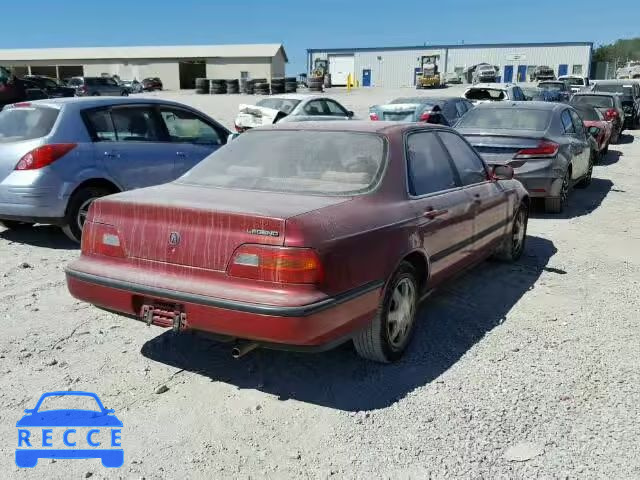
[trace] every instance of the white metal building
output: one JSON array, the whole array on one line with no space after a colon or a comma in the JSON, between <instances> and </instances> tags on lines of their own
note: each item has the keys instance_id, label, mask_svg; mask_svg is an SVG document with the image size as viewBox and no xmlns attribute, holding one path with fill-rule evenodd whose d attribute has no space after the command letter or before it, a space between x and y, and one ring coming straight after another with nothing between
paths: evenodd
<instances>
[{"instance_id":1,"label":"white metal building","mask_svg":"<svg viewBox=\"0 0 640 480\"><path fill-rule=\"evenodd\" d=\"M285 73L285 65L288 60L282 44L248 44L243 45L114 47L82 48L23 49L0 50L0 65L12 68L17 75L33 74L62 78L82 76L118 75L122 80L141 79L148 77L160 77L166 89L194 88L195 78L217 78L226 79L283 77Z\"/></svg>"},{"instance_id":2,"label":"white metal building","mask_svg":"<svg viewBox=\"0 0 640 480\"><path fill-rule=\"evenodd\" d=\"M544 65L552 67L557 75L572 74L589 76L593 46L592 42L568 42L562 43L477 44L461 45L431 45L408 47L315 49L307 50L307 71L313 71L316 59L328 60L333 85L346 85L348 73L353 74L357 82L363 86L394 87L405 87L415 85L416 71L422 64L422 57L437 57L440 72L446 75L455 73L461 76L465 70L480 63L487 63L499 67L502 82L527 82L535 66Z\"/></svg>"}]
</instances>

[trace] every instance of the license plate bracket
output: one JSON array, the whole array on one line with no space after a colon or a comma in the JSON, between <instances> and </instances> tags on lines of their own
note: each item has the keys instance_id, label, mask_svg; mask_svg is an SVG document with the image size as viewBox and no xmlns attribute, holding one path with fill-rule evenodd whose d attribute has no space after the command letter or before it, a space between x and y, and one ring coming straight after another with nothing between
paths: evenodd
<instances>
[{"instance_id":1,"label":"license plate bracket","mask_svg":"<svg viewBox=\"0 0 640 480\"><path fill-rule=\"evenodd\" d=\"M171 304L156 302L149 302L142 305L140 312L140 317L148 326L153 325L159 326L165 328L171 328L176 332L186 329L187 323L187 315L182 305L176 304Z\"/></svg>"}]
</instances>

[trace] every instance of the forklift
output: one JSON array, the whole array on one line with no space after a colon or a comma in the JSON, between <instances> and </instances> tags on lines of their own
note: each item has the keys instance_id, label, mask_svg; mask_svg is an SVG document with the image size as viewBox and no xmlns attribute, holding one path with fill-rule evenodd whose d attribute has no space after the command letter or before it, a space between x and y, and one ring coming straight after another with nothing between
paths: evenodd
<instances>
[{"instance_id":1,"label":"forklift","mask_svg":"<svg viewBox=\"0 0 640 480\"><path fill-rule=\"evenodd\" d=\"M437 88L441 87L441 80L438 67L439 55L432 56L421 56L421 72L416 79L416 89L431 88Z\"/></svg>"}]
</instances>

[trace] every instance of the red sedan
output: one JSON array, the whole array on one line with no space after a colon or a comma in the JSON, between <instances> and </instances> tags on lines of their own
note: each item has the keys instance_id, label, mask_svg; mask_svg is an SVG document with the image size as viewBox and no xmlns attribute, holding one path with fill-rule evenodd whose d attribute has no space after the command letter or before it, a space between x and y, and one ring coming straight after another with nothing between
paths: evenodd
<instances>
[{"instance_id":1,"label":"red sedan","mask_svg":"<svg viewBox=\"0 0 640 480\"><path fill-rule=\"evenodd\" d=\"M601 158L607 154L613 130L613 123L606 120L601 112L592 106L586 105L573 105L579 114L583 121L584 125L591 135L595 138L598 150L598 158Z\"/></svg>"},{"instance_id":2,"label":"red sedan","mask_svg":"<svg viewBox=\"0 0 640 480\"><path fill-rule=\"evenodd\" d=\"M309 122L254 129L234 140L173 183L104 197L93 203L82 236L82 256L66 270L68 288L74 297L157 326L212 332L237 341L236 356L258 346L318 350L352 340L360 356L387 363L399 359L412 337L419 300L444 280L494 254L511 262L520 257L525 243L529 198L508 165L490 170L462 136L445 126L380 122Z\"/></svg>"}]
</instances>

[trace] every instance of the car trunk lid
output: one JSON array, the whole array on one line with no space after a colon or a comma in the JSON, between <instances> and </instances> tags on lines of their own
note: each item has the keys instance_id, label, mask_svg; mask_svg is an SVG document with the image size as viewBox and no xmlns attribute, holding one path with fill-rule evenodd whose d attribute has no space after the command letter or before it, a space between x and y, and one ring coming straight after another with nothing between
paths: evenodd
<instances>
[{"instance_id":1,"label":"car trunk lid","mask_svg":"<svg viewBox=\"0 0 640 480\"><path fill-rule=\"evenodd\" d=\"M502 165L510 163L518 152L523 149L535 148L543 138L543 132L519 131L514 131L508 135L496 133L482 133L461 129L460 131L487 163L491 165Z\"/></svg>"},{"instance_id":2,"label":"car trunk lid","mask_svg":"<svg viewBox=\"0 0 640 480\"><path fill-rule=\"evenodd\" d=\"M239 113L235 122L237 127L246 128L254 128L275 123L278 120L286 115L285 113L279 110L271 108L252 105L241 104L239 107Z\"/></svg>"},{"instance_id":3,"label":"car trunk lid","mask_svg":"<svg viewBox=\"0 0 640 480\"><path fill-rule=\"evenodd\" d=\"M92 206L90 221L115 226L128 257L194 267L210 270L224 271L234 251L242 244L248 243L282 246L285 241L285 223L288 218L339 203L349 201L352 197L330 197L211 188L174 183L161 186L126 192L101 199Z\"/></svg>"},{"instance_id":4,"label":"car trunk lid","mask_svg":"<svg viewBox=\"0 0 640 480\"><path fill-rule=\"evenodd\" d=\"M383 105L379 107L381 115L381 120L390 121L399 121L410 122L415 121L416 110L419 106L416 104L406 103L408 104L395 104Z\"/></svg>"}]
</instances>

